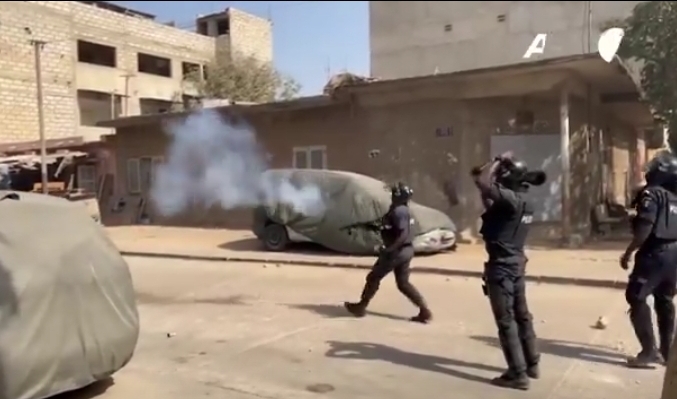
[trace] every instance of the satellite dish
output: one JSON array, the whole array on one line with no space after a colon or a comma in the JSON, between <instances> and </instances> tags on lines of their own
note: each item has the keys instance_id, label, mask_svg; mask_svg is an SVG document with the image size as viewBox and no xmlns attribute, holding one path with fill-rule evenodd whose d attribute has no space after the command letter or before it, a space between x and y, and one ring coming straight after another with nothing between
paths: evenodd
<instances>
[{"instance_id":1,"label":"satellite dish","mask_svg":"<svg viewBox=\"0 0 677 399\"><path fill-rule=\"evenodd\" d=\"M612 61L618 50L624 35L624 30L620 28L610 28L602 33L598 41L598 51L601 57L608 63Z\"/></svg>"}]
</instances>

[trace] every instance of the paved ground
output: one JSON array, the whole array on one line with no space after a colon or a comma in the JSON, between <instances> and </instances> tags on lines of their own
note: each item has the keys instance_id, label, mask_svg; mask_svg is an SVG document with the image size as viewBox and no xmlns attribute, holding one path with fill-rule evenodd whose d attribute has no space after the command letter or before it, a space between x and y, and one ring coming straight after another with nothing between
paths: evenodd
<instances>
[{"instance_id":1,"label":"paved ground","mask_svg":"<svg viewBox=\"0 0 677 399\"><path fill-rule=\"evenodd\" d=\"M154 254L234 261L255 261L265 263L291 263L311 265L359 267L371 266L374 261L373 257L342 256L335 253L301 250L293 250L283 253L273 253L264 251L256 238L249 231L179 228L152 226L125 226L107 228L110 236L119 248L124 252L135 255ZM618 266L618 259L622 250L620 243L609 243L590 248L572 250L533 248L529 250L529 276L544 282L567 283L576 283L580 285L614 287L624 287L628 277ZM460 245L457 252L415 258L413 263L417 270L451 275L478 276L481 272L485 258L483 246L478 245Z\"/></svg>"},{"instance_id":2,"label":"paved ground","mask_svg":"<svg viewBox=\"0 0 677 399\"><path fill-rule=\"evenodd\" d=\"M347 318L337 303L357 297L365 275L362 271L235 263L128 258L137 290L142 324L141 337L134 360L115 376L115 383L97 397L101 399L124 399L140 397L147 399L176 399L210 397L241 399L264 398L289 399L319 397L343 399L389 399L434 398L453 391L453 398L484 399L489 397L549 399L658 398L664 370L640 371L621 368L622 352L637 350L626 318L622 295L614 290L539 284L529 285L529 293L543 352L543 378L535 382L530 392L507 391L487 385L486 380L501 371L502 355L495 345L495 330L477 280L429 275L415 275L415 282L424 291L437 315L434 324L422 326L402 320L415 311L397 292L389 278L373 303L374 314L364 319ZM609 318L611 324L607 330L595 330L590 327L601 314Z\"/></svg>"}]
</instances>

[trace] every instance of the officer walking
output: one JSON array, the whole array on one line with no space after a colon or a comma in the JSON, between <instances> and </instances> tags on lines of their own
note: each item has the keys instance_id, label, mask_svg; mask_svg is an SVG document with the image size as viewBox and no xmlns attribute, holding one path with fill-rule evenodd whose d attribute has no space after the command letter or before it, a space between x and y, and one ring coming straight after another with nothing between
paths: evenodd
<instances>
[{"instance_id":1,"label":"officer walking","mask_svg":"<svg viewBox=\"0 0 677 399\"><path fill-rule=\"evenodd\" d=\"M357 317L363 317L370 302L378 290L382 279L392 271L394 274L398 290L410 300L413 304L419 308L419 314L409 319L414 322L427 323L432 319L432 314L420 292L410 283L410 263L414 255L414 249L412 244L413 236L411 229L411 219L408 204L413 192L410 188L401 182L391 187L391 205L388 212L384 215L380 224L380 231L383 243L376 262L367 276L365 285L359 303L344 302L344 306L351 314Z\"/></svg>"},{"instance_id":2,"label":"officer walking","mask_svg":"<svg viewBox=\"0 0 677 399\"><path fill-rule=\"evenodd\" d=\"M641 345L641 351L635 356L628 359L628 366L635 368L647 368L662 360L667 361L675 327L675 308L673 304L677 283L677 159L668 153L651 161L645 175L646 185L638 194L633 202L637 212L632 223L633 237L628 247L620 259L620 266L627 271L630 259L635 251L634 265L630 275L625 295L630 308L630 319L635 333ZM657 349L650 309L645 301L649 295L653 295L659 334L659 349Z\"/></svg>"},{"instance_id":3,"label":"officer walking","mask_svg":"<svg viewBox=\"0 0 677 399\"><path fill-rule=\"evenodd\" d=\"M485 264L483 291L489 298L492 310L498 329L499 342L508 366L507 371L490 382L495 385L514 389L527 390L530 384L529 378L538 378L540 356L536 346L536 338L526 298L525 269L527 260L524 249L525 243L533 216L533 205L525 196L529 184L540 185L545 181L545 174L541 172L529 172L524 162L512 159L511 154L506 153L481 167L474 168L472 174L475 183L480 191L485 210L482 216L482 227L480 232L484 239L488 260Z\"/></svg>"}]
</instances>

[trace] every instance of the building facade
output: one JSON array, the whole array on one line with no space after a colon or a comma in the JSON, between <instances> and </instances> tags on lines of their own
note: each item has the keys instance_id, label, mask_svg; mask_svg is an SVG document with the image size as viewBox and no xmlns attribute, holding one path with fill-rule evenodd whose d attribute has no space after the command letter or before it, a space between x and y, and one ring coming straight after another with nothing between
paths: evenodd
<instances>
[{"instance_id":1,"label":"building facade","mask_svg":"<svg viewBox=\"0 0 677 399\"><path fill-rule=\"evenodd\" d=\"M387 79L469 70L595 52L600 32L612 21L629 16L639 1L457 1L370 1L370 28L371 76ZM547 34L544 52L524 59L525 53L538 34Z\"/></svg>"},{"instance_id":2,"label":"building facade","mask_svg":"<svg viewBox=\"0 0 677 399\"><path fill-rule=\"evenodd\" d=\"M416 201L447 213L455 221L462 236L476 237L481 205L469 172L473 167L510 148L531 166L544 168L549 174L548 184L531 190L538 205L536 217L540 231L531 236L542 237L590 233L592 208L606 201L625 205L631 190L640 179L647 150L656 146L655 140L643 131L654 122L647 105L639 102L633 81L618 63L608 64L597 56L575 56L520 65L405 79L388 80L337 89L334 97L322 96L278 103L224 107L219 110L226 115L244 117L256 130L258 140L268 154L271 167L345 170L372 176L387 182L405 181L414 188ZM147 210L153 223L165 224L241 228L248 226L245 212L226 212L217 207L212 209L194 208L175 218L167 219L153 212L150 194L154 167L163 162L170 138L162 131L168 118L185 119L185 114L134 116L104 123L117 129L110 146L115 149L118 181L115 202L121 197L128 206L125 212L110 213L103 208L104 222L115 224L138 223L139 208ZM608 102L606 98L613 94L624 100Z\"/></svg>"},{"instance_id":3,"label":"building facade","mask_svg":"<svg viewBox=\"0 0 677 399\"><path fill-rule=\"evenodd\" d=\"M233 9L197 18L195 33L155 21L152 15L97 1L10 1L0 3L0 113L3 119L0 125L0 143L32 142L38 139L39 131L36 86L36 62L33 42L45 42L40 53L46 139L53 140L77 137L79 142L96 141L112 130L95 126L97 122L123 116L162 112L178 102L187 100L197 93L183 78L192 71L202 71L204 65L219 53L231 55L238 54L254 56L264 61L272 62L272 37L270 21Z\"/></svg>"}]
</instances>

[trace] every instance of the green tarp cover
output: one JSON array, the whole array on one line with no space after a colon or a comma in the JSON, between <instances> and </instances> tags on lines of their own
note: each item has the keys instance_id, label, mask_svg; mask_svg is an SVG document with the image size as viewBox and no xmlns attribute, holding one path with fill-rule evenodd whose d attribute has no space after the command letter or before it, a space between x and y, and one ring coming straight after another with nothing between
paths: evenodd
<instances>
[{"instance_id":1,"label":"green tarp cover","mask_svg":"<svg viewBox=\"0 0 677 399\"><path fill-rule=\"evenodd\" d=\"M294 186L301 187L305 184L316 185L322 193L325 210L316 216L304 215L294 211L292 207L282 204L266 207L266 212L272 221L285 225L315 242L338 252L361 254L370 254L382 243L379 234L364 228L345 229L347 225L375 220L387 212L391 201L389 188L381 181L367 176L349 172L305 169L274 169L266 172L266 177L274 180L281 179L289 179ZM426 233L436 229L447 229L455 232L455 226L449 217L441 211L411 202L410 207L414 221L413 228L414 235Z\"/></svg>"},{"instance_id":2,"label":"green tarp cover","mask_svg":"<svg viewBox=\"0 0 677 399\"><path fill-rule=\"evenodd\" d=\"M65 199L30 193L18 193L19 199L4 199L0 200L0 399L40 399L62 392L80 388L107 377L124 366L132 357L139 335L139 320L130 272L126 263L101 226L94 221L83 206L71 203ZM4 198L9 192L0 191L0 198Z\"/></svg>"}]
</instances>

